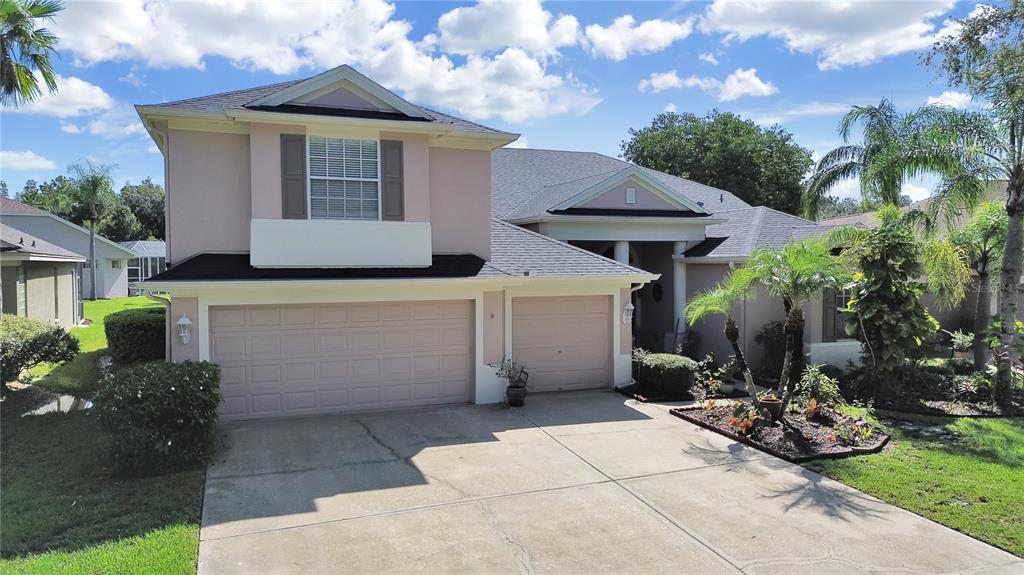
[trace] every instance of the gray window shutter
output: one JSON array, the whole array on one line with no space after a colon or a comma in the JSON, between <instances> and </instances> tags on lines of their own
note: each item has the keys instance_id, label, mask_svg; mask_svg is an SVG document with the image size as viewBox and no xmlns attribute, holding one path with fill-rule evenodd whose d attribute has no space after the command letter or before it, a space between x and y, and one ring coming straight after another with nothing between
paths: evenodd
<instances>
[{"instance_id":1,"label":"gray window shutter","mask_svg":"<svg viewBox=\"0 0 1024 575\"><path fill-rule=\"evenodd\" d=\"M403 142L382 140L380 144L381 148L381 209L382 219L386 221L404 221L403 155Z\"/></svg>"},{"instance_id":2,"label":"gray window shutter","mask_svg":"<svg viewBox=\"0 0 1024 575\"><path fill-rule=\"evenodd\" d=\"M827 287L823 292L823 341L829 342L837 340L838 334L837 323L836 319L838 314L836 303L836 291Z\"/></svg>"},{"instance_id":3,"label":"gray window shutter","mask_svg":"<svg viewBox=\"0 0 1024 575\"><path fill-rule=\"evenodd\" d=\"M306 152L305 135L281 134L282 214L283 219L307 219L307 201Z\"/></svg>"}]
</instances>

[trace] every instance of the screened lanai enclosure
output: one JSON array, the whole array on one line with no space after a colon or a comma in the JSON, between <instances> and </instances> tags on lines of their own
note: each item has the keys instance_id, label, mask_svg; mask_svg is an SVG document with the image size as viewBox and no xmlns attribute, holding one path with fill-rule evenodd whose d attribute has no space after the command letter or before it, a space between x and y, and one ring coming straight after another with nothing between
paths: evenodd
<instances>
[{"instance_id":1,"label":"screened lanai enclosure","mask_svg":"<svg viewBox=\"0 0 1024 575\"><path fill-rule=\"evenodd\" d=\"M121 245L135 253L135 257L129 260L127 269L129 290L132 295L140 294L141 290L136 284L145 280L165 270L166 266L166 249L165 242L154 240L137 240L133 241L121 242Z\"/></svg>"}]
</instances>

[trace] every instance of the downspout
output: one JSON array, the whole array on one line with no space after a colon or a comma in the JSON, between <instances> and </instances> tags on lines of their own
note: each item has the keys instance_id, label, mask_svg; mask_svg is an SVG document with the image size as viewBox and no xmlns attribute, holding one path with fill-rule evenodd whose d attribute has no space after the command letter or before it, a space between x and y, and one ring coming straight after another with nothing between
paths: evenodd
<instances>
[{"instance_id":1,"label":"downspout","mask_svg":"<svg viewBox=\"0 0 1024 575\"><path fill-rule=\"evenodd\" d=\"M145 297L153 301L161 303L165 308L165 357L168 362L172 361L171 353L172 347L172 341L173 333L171 332L170 311L170 300L154 295L150 292L145 292Z\"/></svg>"}]
</instances>

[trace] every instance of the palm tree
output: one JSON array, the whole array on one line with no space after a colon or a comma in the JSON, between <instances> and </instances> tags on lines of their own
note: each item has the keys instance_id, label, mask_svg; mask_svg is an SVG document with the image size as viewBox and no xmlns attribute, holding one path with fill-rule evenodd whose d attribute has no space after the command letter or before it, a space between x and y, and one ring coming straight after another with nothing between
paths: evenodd
<instances>
[{"instance_id":1,"label":"palm tree","mask_svg":"<svg viewBox=\"0 0 1024 575\"><path fill-rule=\"evenodd\" d=\"M760 406L754 385L753 378L742 349L739 344L739 327L733 315L733 310L737 304L744 296L746 288L733 272L713 289L702 292L689 301L685 310L685 314L691 326L701 319L711 315L720 315L725 316L724 334L733 349L737 367L742 371L754 408L759 410Z\"/></svg>"},{"instance_id":2,"label":"palm tree","mask_svg":"<svg viewBox=\"0 0 1024 575\"><path fill-rule=\"evenodd\" d=\"M1004 245L1007 227L1007 218L1005 210L999 202L987 202L976 207L966 224L961 229L957 229L950 234L950 241L961 249L978 277L978 295L974 315L974 338L973 351L975 368L980 370L985 366L990 316L991 294L991 269L999 262Z\"/></svg>"},{"instance_id":3,"label":"palm tree","mask_svg":"<svg viewBox=\"0 0 1024 575\"><path fill-rule=\"evenodd\" d=\"M97 292L96 286L97 266L95 255L96 227L110 201L112 194L112 181L110 175L115 166L98 165L88 161L84 164L76 164L69 167L69 171L74 175L75 183L75 199L77 204L82 211L82 219L89 222L90 236L89 261L91 267L90 280L91 285L90 300L95 300Z\"/></svg>"},{"instance_id":4,"label":"palm tree","mask_svg":"<svg viewBox=\"0 0 1024 575\"><path fill-rule=\"evenodd\" d=\"M778 394L782 402L783 414L792 397L804 367L803 341L805 322L803 307L812 296L821 293L824 289L838 287L849 274L839 259L833 256L828 243L823 239L810 239L797 242L791 242L779 249L757 249L748 258L746 263L733 274L738 285L750 294L755 286L761 286L769 295L781 298L786 316L784 327L786 343L782 370L778 385Z\"/></svg>"},{"instance_id":5,"label":"palm tree","mask_svg":"<svg viewBox=\"0 0 1024 575\"><path fill-rule=\"evenodd\" d=\"M954 33L942 36L923 58L924 64L935 65L945 73L950 84L966 88L975 99L985 103L985 114L952 114L945 135L950 142L969 159L976 159L1006 180L1007 233L1005 238L999 281L999 349L996 355L998 371L996 391L1000 402L1009 402L1011 394L1011 374L1010 357L1016 341L1017 295L1024 256L1024 0L986 4L984 10L972 11L970 16L956 21Z\"/></svg>"},{"instance_id":6,"label":"palm tree","mask_svg":"<svg viewBox=\"0 0 1024 575\"><path fill-rule=\"evenodd\" d=\"M34 100L42 94L39 84L40 78L51 93L57 91L56 74L49 59L56 53L57 37L39 24L45 21L52 21L55 15L64 8L59 0L0 0L0 104L16 107L22 103Z\"/></svg>"},{"instance_id":7,"label":"palm tree","mask_svg":"<svg viewBox=\"0 0 1024 575\"><path fill-rule=\"evenodd\" d=\"M802 200L804 215L810 219L816 219L823 200L834 187L843 181L860 178L861 199L865 205L882 204L900 205L902 184L906 175L901 165L887 165L885 170L877 169L877 160L881 157L892 157L892 151L904 149L906 141L914 136L941 108L934 106L925 106L912 113L902 114L897 111L890 100L884 99L876 106L854 106L841 120L838 131L845 144L829 152L820 159L806 186ZM862 143L850 144L851 133L856 125L863 125Z\"/></svg>"}]
</instances>

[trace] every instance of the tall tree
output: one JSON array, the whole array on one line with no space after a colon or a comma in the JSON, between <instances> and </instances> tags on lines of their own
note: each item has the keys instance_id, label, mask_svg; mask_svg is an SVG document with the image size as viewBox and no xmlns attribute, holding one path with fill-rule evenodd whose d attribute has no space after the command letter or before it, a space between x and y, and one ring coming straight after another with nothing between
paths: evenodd
<instances>
[{"instance_id":1,"label":"tall tree","mask_svg":"<svg viewBox=\"0 0 1024 575\"><path fill-rule=\"evenodd\" d=\"M763 205L789 213L798 214L803 177L812 163L810 151L797 145L788 131L777 125L765 129L732 113L724 113L714 110L702 118L692 114L663 113L655 117L649 126L639 129L629 129L629 139L621 143L622 156L630 162L728 191L752 205Z\"/></svg>"},{"instance_id":2,"label":"tall tree","mask_svg":"<svg viewBox=\"0 0 1024 575\"><path fill-rule=\"evenodd\" d=\"M57 91L56 74L50 60L56 53L57 37L42 25L53 17L64 8L59 0L0 0L0 103L6 106L16 107L25 102L34 100L42 94L40 79L52 93Z\"/></svg>"},{"instance_id":3,"label":"tall tree","mask_svg":"<svg viewBox=\"0 0 1024 575\"><path fill-rule=\"evenodd\" d=\"M0 197L6 198L10 197L8 186L5 180L0 180Z\"/></svg>"},{"instance_id":4,"label":"tall tree","mask_svg":"<svg viewBox=\"0 0 1024 575\"><path fill-rule=\"evenodd\" d=\"M85 221L76 212L76 183L65 176L61 175L53 179L40 184L33 180L28 180L18 198L21 202L44 210L80 225Z\"/></svg>"},{"instance_id":5,"label":"tall tree","mask_svg":"<svg viewBox=\"0 0 1024 575\"><path fill-rule=\"evenodd\" d=\"M715 288L702 292L689 301L685 309L685 314L691 326L701 319L713 315L721 315L725 317L724 334L733 350L737 366L743 375L754 409L760 409L760 406L752 375L746 360L744 352L739 342L739 325L733 314L737 304L744 298L746 291L746 286L742 284L733 273L727 278L718 284Z\"/></svg>"},{"instance_id":6,"label":"tall tree","mask_svg":"<svg viewBox=\"0 0 1024 575\"><path fill-rule=\"evenodd\" d=\"M158 184L153 183L151 179L147 177L138 184L127 183L121 188L120 197L121 201L129 207L141 226L141 235L146 238L159 239L164 239L165 213L165 193L163 187Z\"/></svg>"},{"instance_id":7,"label":"tall tree","mask_svg":"<svg viewBox=\"0 0 1024 575\"><path fill-rule=\"evenodd\" d=\"M130 208L123 203L117 202L108 207L99 222L97 227L99 235L116 242L135 240L142 237L142 226Z\"/></svg>"},{"instance_id":8,"label":"tall tree","mask_svg":"<svg viewBox=\"0 0 1024 575\"><path fill-rule=\"evenodd\" d=\"M974 333L975 337L973 350L975 369L982 369L985 364L990 320L991 290L991 270L999 264L1004 246L1007 228L1007 217L1004 207L998 202L987 202L975 208L965 225L952 231L949 239L963 251L977 276L978 292L974 315Z\"/></svg>"},{"instance_id":9,"label":"tall tree","mask_svg":"<svg viewBox=\"0 0 1024 575\"><path fill-rule=\"evenodd\" d=\"M88 161L83 164L77 164L70 166L70 171L75 175L77 205L81 207L88 218L90 234L89 261L91 268L90 278L91 288L89 300L96 300L97 263L95 257L96 228L106 208L109 204L107 200L112 194L111 189L112 185L111 174L114 166L100 165Z\"/></svg>"},{"instance_id":10,"label":"tall tree","mask_svg":"<svg viewBox=\"0 0 1024 575\"><path fill-rule=\"evenodd\" d=\"M953 33L943 36L922 59L927 64L937 66L946 76L950 84L967 89L976 100L985 102L989 128L977 122L952 124L948 133L949 143L962 146L969 153L986 161L991 169L1006 179L1005 209L1007 216L1007 229L999 280L999 349L996 355L998 370L997 394L1004 403L1010 399L1011 379L1010 357L1016 341L1017 294L1024 255L1024 0L1010 0L979 7L966 18L954 21Z\"/></svg>"}]
</instances>

